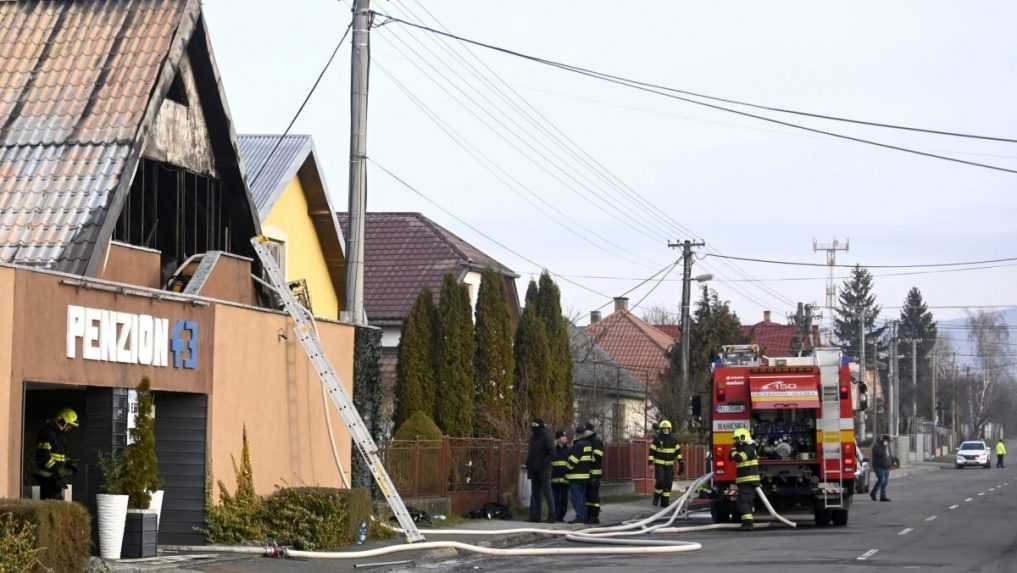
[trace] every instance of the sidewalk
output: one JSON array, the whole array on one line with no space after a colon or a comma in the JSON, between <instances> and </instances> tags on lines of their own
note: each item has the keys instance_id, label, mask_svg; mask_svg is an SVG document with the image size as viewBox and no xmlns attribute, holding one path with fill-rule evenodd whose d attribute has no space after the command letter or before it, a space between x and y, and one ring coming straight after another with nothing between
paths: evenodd
<instances>
[{"instance_id":1,"label":"sidewalk","mask_svg":"<svg viewBox=\"0 0 1017 573\"><path fill-rule=\"evenodd\" d=\"M175 552L171 547L161 548L159 558L143 560L126 560L108 564L115 573L147 573L159 571L232 573L246 572L297 571L301 573L361 571L354 568L355 564L394 562L411 560L417 563L443 561L473 554L459 552L454 549L427 549L359 559L308 561L292 559L275 559L248 555ZM525 545L550 538L544 534L524 532L511 534L471 535L443 535L439 532L426 534L427 541L458 541L486 547L500 548ZM582 525L534 523L518 520L467 520L448 528L483 531L530 528L565 530L579 530L590 526ZM601 521L606 524L647 516L654 512L650 496L637 499L605 503L602 508ZM388 540L377 540L345 548L351 552L363 551L401 544L402 537ZM374 567L372 571L389 571L406 566Z\"/></svg>"}]
</instances>

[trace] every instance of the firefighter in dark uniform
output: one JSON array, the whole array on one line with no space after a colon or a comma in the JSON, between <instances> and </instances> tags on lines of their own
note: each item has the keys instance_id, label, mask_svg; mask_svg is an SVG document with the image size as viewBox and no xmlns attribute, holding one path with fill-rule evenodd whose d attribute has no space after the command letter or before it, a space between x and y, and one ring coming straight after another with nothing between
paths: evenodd
<instances>
[{"instance_id":1,"label":"firefighter in dark uniform","mask_svg":"<svg viewBox=\"0 0 1017 573\"><path fill-rule=\"evenodd\" d=\"M590 472L590 479L587 483L586 494L586 501L588 517L586 524L600 524L599 518L601 506L600 499L600 484L603 474L604 443L596 433L595 428L591 421L584 426L587 432L591 457Z\"/></svg>"},{"instance_id":2,"label":"firefighter in dark uniform","mask_svg":"<svg viewBox=\"0 0 1017 573\"><path fill-rule=\"evenodd\" d=\"M671 493L674 481L676 464L681 469L684 463L680 446L677 439L672 432L672 424L667 420L661 420L657 426L658 434L651 444L648 459L648 463L654 467L655 487L653 501L654 506L659 504L663 507L667 507L670 503Z\"/></svg>"},{"instance_id":3,"label":"firefighter in dark uniform","mask_svg":"<svg viewBox=\"0 0 1017 573\"><path fill-rule=\"evenodd\" d=\"M730 454L730 459L736 463L737 472L736 483L738 491L737 503L742 529L753 529L753 512L756 490L760 482L759 459L749 429L744 427L734 430L734 447Z\"/></svg>"},{"instance_id":4,"label":"firefighter in dark uniform","mask_svg":"<svg viewBox=\"0 0 1017 573\"><path fill-rule=\"evenodd\" d=\"M575 513L575 518L568 523L585 523L588 518L586 503L586 489L587 483L590 479L590 467L592 459L592 447L587 439L587 431L585 426L578 426L575 431L573 445L569 455L566 459L567 472L565 476L569 483L570 496Z\"/></svg>"},{"instance_id":5,"label":"firefighter in dark uniform","mask_svg":"<svg viewBox=\"0 0 1017 573\"><path fill-rule=\"evenodd\" d=\"M36 443L35 466L35 476L40 488L40 498L62 500L64 488L71 482L77 468L73 460L69 457L64 434L78 427L78 417L75 411L69 408L63 408L38 432Z\"/></svg>"},{"instance_id":6,"label":"firefighter in dark uniform","mask_svg":"<svg viewBox=\"0 0 1017 573\"><path fill-rule=\"evenodd\" d=\"M551 471L551 484L554 500L554 517L556 521L563 521L567 512L569 493L569 482L565 476L568 472L567 459L570 454L570 449L565 432L559 430L555 436L555 446L552 456Z\"/></svg>"}]
</instances>

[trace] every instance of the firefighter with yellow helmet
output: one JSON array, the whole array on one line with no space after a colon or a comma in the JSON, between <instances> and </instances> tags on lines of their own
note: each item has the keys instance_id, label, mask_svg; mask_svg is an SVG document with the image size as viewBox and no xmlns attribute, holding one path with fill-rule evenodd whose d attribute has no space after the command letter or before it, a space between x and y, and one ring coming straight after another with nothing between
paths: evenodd
<instances>
[{"instance_id":1,"label":"firefighter with yellow helmet","mask_svg":"<svg viewBox=\"0 0 1017 573\"><path fill-rule=\"evenodd\" d=\"M73 409L63 408L52 418L47 421L46 425L38 432L35 459L36 464L35 475L40 488L40 499L63 499L63 490L72 480L77 470L76 464L69 456L65 437L66 433L78 427L78 415Z\"/></svg>"},{"instance_id":2,"label":"firefighter with yellow helmet","mask_svg":"<svg viewBox=\"0 0 1017 573\"><path fill-rule=\"evenodd\" d=\"M655 487L653 501L654 506L659 504L663 507L667 507L670 503L671 494L675 473L675 465L680 467L684 464L681 448L676 437L672 434L672 423L665 419L659 422L657 426L658 431L657 435L651 444L648 459L648 463L654 467Z\"/></svg>"},{"instance_id":3,"label":"firefighter with yellow helmet","mask_svg":"<svg viewBox=\"0 0 1017 573\"><path fill-rule=\"evenodd\" d=\"M737 474L736 481L738 492L737 503L742 529L753 529L753 510L757 486L760 482L759 460L755 444L747 427L736 428L733 434L734 440L734 446L730 454L730 459L736 463Z\"/></svg>"}]
</instances>

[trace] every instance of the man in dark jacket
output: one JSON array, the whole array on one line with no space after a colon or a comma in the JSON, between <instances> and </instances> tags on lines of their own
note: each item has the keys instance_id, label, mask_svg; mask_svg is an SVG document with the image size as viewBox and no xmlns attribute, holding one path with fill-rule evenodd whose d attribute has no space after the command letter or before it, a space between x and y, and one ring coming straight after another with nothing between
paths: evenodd
<instances>
[{"instance_id":1,"label":"man in dark jacket","mask_svg":"<svg viewBox=\"0 0 1017 573\"><path fill-rule=\"evenodd\" d=\"M562 431L558 431L555 436L555 447L552 459L552 469L551 480L555 511L554 516L556 521L563 521L567 512L569 492L569 482L565 476L568 472L567 461L570 451L566 434Z\"/></svg>"},{"instance_id":2,"label":"man in dark jacket","mask_svg":"<svg viewBox=\"0 0 1017 573\"><path fill-rule=\"evenodd\" d=\"M889 436L885 434L882 438L874 443L872 449L872 466L877 478L876 484L870 489L870 497L872 501L876 501L877 489L880 496L879 501L888 502L890 501L886 494L886 490L889 478L889 474L891 467L891 457L889 447Z\"/></svg>"},{"instance_id":3,"label":"man in dark jacket","mask_svg":"<svg viewBox=\"0 0 1017 573\"><path fill-rule=\"evenodd\" d=\"M36 442L35 467L36 480L40 486L40 499L63 499L64 488L70 484L78 468L70 457L66 443L65 434L78 427L78 417L75 411L69 408L63 408L39 431Z\"/></svg>"},{"instance_id":4,"label":"man in dark jacket","mask_svg":"<svg viewBox=\"0 0 1017 573\"><path fill-rule=\"evenodd\" d=\"M546 501L548 510L547 522L554 522L554 504L551 492L551 460L553 453L553 443L542 419L538 418L531 423L531 435L528 448L526 461L527 473L531 483L531 491L529 511L529 522L540 522L542 497Z\"/></svg>"}]
</instances>

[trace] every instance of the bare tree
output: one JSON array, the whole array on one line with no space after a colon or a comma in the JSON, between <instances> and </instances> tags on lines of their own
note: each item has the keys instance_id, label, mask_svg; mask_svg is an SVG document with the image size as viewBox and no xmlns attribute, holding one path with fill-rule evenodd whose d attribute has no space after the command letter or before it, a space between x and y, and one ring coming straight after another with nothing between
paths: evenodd
<instances>
[{"instance_id":1,"label":"bare tree","mask_svg":"<svg viewBox=\"0 0 1017 573\"><path fill-rule=\"evenodd\" d=\"M1004 422L1009 420L998 419L999 416L1009 416L1010 412L999 407L1000 403L1009 401L1013 384L1011 359L1008 355L1009 341L1009 330L1002 313L980 311L969 315L968 320L969 337L975 350L975 360L981 371L981 375L974 380L971 397L973 434L981 436L987 423L991 421Z\"/></svg>"},{"instance_id":2,"label":"bare tree","mask_svg":"<svg viewBox=\"0 0 1017 573\"><path fill-rule=\"evenodd\" d=\"M680 313L678 309L660 305L654 305L644 311L641 319L652 325L680 325Z\"/></svg>"}]
</instances>

